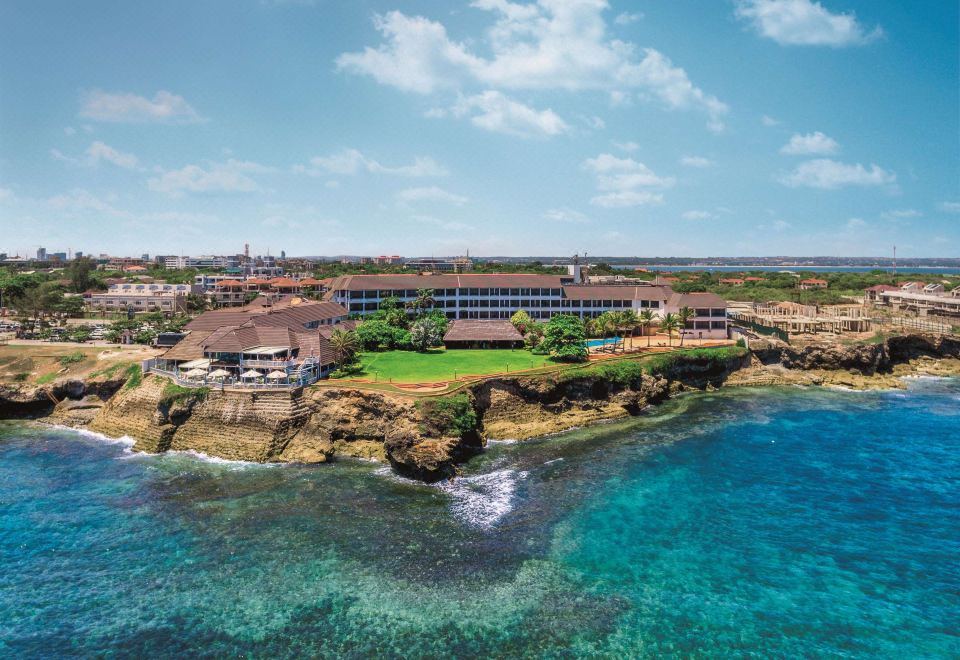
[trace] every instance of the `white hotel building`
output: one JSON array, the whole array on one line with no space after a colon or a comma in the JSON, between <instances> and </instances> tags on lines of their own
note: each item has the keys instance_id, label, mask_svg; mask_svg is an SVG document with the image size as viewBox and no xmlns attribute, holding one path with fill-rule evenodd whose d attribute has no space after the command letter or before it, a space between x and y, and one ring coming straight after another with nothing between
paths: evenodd
<instances>
[{"instance_id":1,"label":"white hotel building","mask_svg":"<svg viewBox=\"0 0 960 660\"><path fill-rule=\"evenodd\" d=\"M638 313L648 309L660 316L666 313L677 313L683 306L695 310L696 315L687 325L686 332L692 336L712 339L727 338L727 305L721 297L708 293L677 294L669 286L625 284L577 284L573 275L501 274L438 274L402 275L355 275L338 277L331 283L325 299L341 304L353 315L365 315L376 311L385 298L398 298L401 304L414 300L419 289L432 289L436 309L443 310L449 319L509 319L515 311L526 310L534 319L545 320L556 314L570 314L585 318L595 318L604 312L632 309Z\"/></svg>"}]
</instances>

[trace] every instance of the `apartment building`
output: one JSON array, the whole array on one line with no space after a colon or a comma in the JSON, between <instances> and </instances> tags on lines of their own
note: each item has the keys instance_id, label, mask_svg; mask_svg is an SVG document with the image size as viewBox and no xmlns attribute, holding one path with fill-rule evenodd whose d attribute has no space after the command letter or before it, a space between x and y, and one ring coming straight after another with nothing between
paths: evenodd
<instances>
[{"instance_id":1,"label":"apartment building","mask_svg":"<svg viewBox=\"0 0 960 660\"><path fill-rule=\"evenodd\" d=\"M187 312L187 295L196 292L192 284L171 284L162 282L144 283L123 282L110 285L107 293L93 293L86 302L87 311L100 312L132 312L136 314L158 312L173 314Z\"/></svg>"}]
</instances>

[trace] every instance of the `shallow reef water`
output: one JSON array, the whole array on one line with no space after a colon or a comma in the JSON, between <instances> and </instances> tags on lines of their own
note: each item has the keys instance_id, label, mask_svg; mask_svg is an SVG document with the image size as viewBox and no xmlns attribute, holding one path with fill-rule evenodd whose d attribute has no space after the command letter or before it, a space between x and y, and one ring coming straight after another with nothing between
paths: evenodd
<instances>
[{"instance_id":1,"label":"shallow reef water","mask_svg":"<svg viewBox=\"0 0 960 660\"><path fill-rule=\"evenodd\" d=\"M129 446L84 433L23 422L0 422L0 657L118 656L123 657L370 657L959 657L960 646L960 381L917 378L906 391L861 393L797 388L728 390L682 397L638 418L525 442L491 444L455 481L429 485L406 480L375 464L345 461L312 467L233 463L180 454L153 456L130 453Z\"/></svg>"}]
</instances>

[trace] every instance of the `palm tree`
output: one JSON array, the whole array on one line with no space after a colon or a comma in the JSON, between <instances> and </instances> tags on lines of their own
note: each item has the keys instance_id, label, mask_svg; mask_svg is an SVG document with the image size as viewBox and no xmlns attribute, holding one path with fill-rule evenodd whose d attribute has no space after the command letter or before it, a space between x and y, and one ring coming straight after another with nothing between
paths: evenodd
<instances>
[{"instance_id":1,"label":"palm tree","mask_svg":"<svg viewBox=\"0 0 960 660\"><path fill-rule=\"evenodd\" d=\"M632 337L638 324L638 319L636 313L633 309L626 309L616 313L618 329L629 330L631 337ZM625 340L622 344L622 350L625 351Z\"/></svg>"},{"instance_id":2,"label":"palm tree","mask_svg":"<svg viewBox=\"0 0 960 660\"><path fill-rule=\"evenodd\" d=\"M653 311L649 309L644 309L639 314L637 322L640 327L647 329L648 343L648 347L650 346L652 337L651 327L655 319L655 315Z\"/></svg>"},{"instance_id":3,"label":"palm tree","mask_svg":"<svg viewBox=\"0 0 960 660\"><path fill-rule=\"evenodd\" d=\"M341 328L337 328L331 334L329 341L332 350L333 350L336 363L339 369L345 363L353 358L357 353L359 346L355 332L345 330Z\"/></svg>"},{"instance_id":4,"label":"palm tree","mask_svg":"<svg viewBox=\"0 0 960 660\"><path fill-rule=\"evenodd\" d=\"M407 302L405 306L414 310L415 314L419 315L423 310L430 309L436 306L436 301L434 297L434 289L418 289L414 300Z\"/></svg>"},{"instance_id":5,"label":"palm tree","mask_svg":"<svg viewBox=\"0 0 960 660\"><path fill-rule=\"evenodd\" d=\"M660 323L660 327L668 333L668 346L672 346L672 332L681 326L678 317L674 314L670 313L666 313L663 317Z\"/></svg>"},{"instance_id":6,"label":"palm tree","mask_svg":"<svg viewBox=\"0 0 960 660\"><path fill-rule=\"evenodd\" d=\"M680 334L680 344L682 347L685 334L684 329L686 328L689 321L697 315L694 310L685 306L680 309L677 316L679 322Z\"/></svg>"}]
</instances>

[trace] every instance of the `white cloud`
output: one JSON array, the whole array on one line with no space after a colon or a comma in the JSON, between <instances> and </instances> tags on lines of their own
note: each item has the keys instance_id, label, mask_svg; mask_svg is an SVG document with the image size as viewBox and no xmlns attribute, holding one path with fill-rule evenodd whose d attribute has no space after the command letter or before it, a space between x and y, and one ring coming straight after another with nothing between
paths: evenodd
<instances>
[{"instance_id":1,"label":"white cloud","mask_svg":"<svg viewBox=\"0 0 960 660\"><path fill-rule=\"evenodd\" d=\"M550 221L555 222L577 224L585 224L591 222L590 218L584 214L578 211L569 208L561 207L562 208L549 209L542 214L543 218Z\"/></svg>"},{"instance_id":2,"label":"white cloud","mask_svg":"<svg viewBox=\"0 0 960 660\"><path fill-rule=\"evenodd\" d=\"M354 175L362 172L413 177L433 177L446 176L449 172L432 158L417 156L411 164L392 167L386 166L374 159L368 157L358 150L350 148L325 156L319 156L311 158L309 166L298 165L294 167L295 171L313 176L344 175Z\"/></svg>"},{"instance_id":3,"label":"white cloud","mask_svg":"<svg viewBox=\"0 0 960 660\"><path fill-rule=\"evenodd\" d=\"M837 153L839 149L839 144L833 139L821 132L817 131L806 135L794 134L791 138L789 142L780 149L780 153L787 155L829 155Z\"/></svg>"},{"instance_id":4,"label":"white cloud","mask_svg":"<svg viewBox=\"0 0 960 660\"><path fill-rule=\"evenodd\" d=\"M76 133L76 129L72 127L68 126L63 128L64 132L67 136L72 136Z\"/></svg>"},{"instance_id":5,"label":"white cloud","mask_svg":"<svg viewBox=\"0 0 960 660\"><path fill-rule=\"evenodd\" d=\"M681 217L686 220L707 220L717 218L716 214L707 211L699 210L691 210L683 213Z\"/></svg>"},{"instance_id":6,"label":"white cloud","mask_svg":"<svg viewBox=\"0 0 960 660\"><path fill-rule=\"evenodd\" d=\"M148 179L148 186L151 190L167 194L175 197L187 193L248 193L262 190L259 184L248 175L270 171L270 168L248 161L231 160L224 163L209 163L205 167L191 164L177 170L165 171L160 176Z\"/></svg>"},{"instance_id":7,"label":"white cloud","mask_svg":"<svg viewBox=\"0 0 960 660\"><path fill-rule=\"evenodd\" d=\"M792 187L807 187L830 190L848 186L881 186L896 183L896 177L895 173L887 171L874 164L867 168L860 164L849 164L827 159L816 159L803 162L792 172L779 178L782 184Z\"/></svg>"},{"instance_id":8,"label":"white cloud","mask_svg":"<svg viewBox=\"0 0 960 660\"><path fill-rule=\"evenodd\" d=\"M648 191L635 191L629 190L625 191L607 193L595 196L591 198L590 203L596 206L607 208L620 208L644 205L651 205L663 203L663 194L655 193Z\"/></svg>"},{"instance_id":9,"label":"white cloud","mask_svg":"<svg viewBox=\"0 0 960 660\"><path fill-rule=\"evenodd\" d=\"M164 91L158 91L151 99L131 93L94 90L83 94L80 115L86 118L104 122L129 123L195 123L204 121L183 97Z\"/></svg>"},{"instance_id":10,"label":"white cloud","mask_svg":"<svg viewBox=\"0 0 960 660\"><path fill-rule=\"evenodd\" d=\"M645 15L641 12L632 13L624 12L619 14L614 18L614 23L621 26L628 25L641 20Z\"/></svg>"},{"instance_id":11,"label":"white cloud","mask_svg":"<svg viewBox=\"0 0 960 660\"><path fill-rule=\"evenodd\" d=\"M119 151L100 141L94 141L86 151L87 158L91 165L96 165L103 161L111 163L124 169L135 169L138 165L138 158L132 154Z\"/></svg>"},{"instance_id":12,"label":"white cloud","mask_svg":"<svg viewBox=\"0 0 960 660\"><path fill-rule=\"evenodd\" d=\"M714 163L708 158L700 156L685 156L680 159L681 164L688 167L701 168L706 168L711 167Z\"/></svg>"},{"instance_id":13,"label":"white cloud","mask_svg":"<svg viewBox=\"0 0 960 660\"><path fill-rule=\"evenodd\" d=\"M879 26L868 32L857 20L855 14L833 14L819 2L812 0L739 0L736 9L736 16L748 21L760 35L771 39L782 45L800 45L841 47L866 44L882 36L883 32Z\"/></svg>"},{"instance_id":14,"label":"white cloud","mask_svg":"<svg viewBox=\"0 0 960 660\"><path fill-rule=\"evenodd\" d=\"M607 37L603 12L608 4L601 0L542 0L538 3L521 5L501 0L474 0L472 7L497 14L495 23L487 32L483 45L492 53L489 58L474 54L466 44L450 40L443 23L394 11L375 17L375 26L385 40L377 47L340 55L336 61L339 71L371 76L380 83L409 92L428 94L441 90L460 90L469 86L523 90L603 90L624 100L623 91L633 89L658 100L670 109L696 108L707 113L712 130L720 130L727 105L693 85L683 68L675 67L665 55L653 49L637 49L634 45Z\"/></svg>"},{"instance_id":15,"label":"white cloud","mask_svg":"<svg viewBox=\"0 0 960 660\"><path fill-rule=\"evenodd\" d=\"M847 220L846 226L847 230L852 230L861 229L867 226L867 222L861 218L857 217L852 217Z\"/></svg>"},{"instance_id":16,"label":"white cloud","mask_svg":"<svg viewBox=\"0 0 960 660\"><path fill-rule=\"evenodd\" d=\"M906 220L921 217L923 213L915 209L893 209L881 213L881 217L887 220L895 221L900 220Z\"/></svg>"},{"instance_id":17,"label":"white cloud","mask_svg":"<svg viewBox=\"0 0 960 660\"><path fill-rule=\"evenodd\" d=\"M580 116L581 120L590 128L596 130L603 130L606 126L606 122L600 117L595 115L593 116Z\"/></svg>"},{"instance_id":18,"label":"white cloud","mask_svg":"<svg viewBox=\"0 0 960 660\"><path fill-rule=\"evenodd\" d=\"M762 115L761 120L762 124L767 127L772 127L777 126L782 122L768 115Z\"/></svg>"},{"instance_id":19,"label":"white cloud","mask_svg":"<svg viewBox=\"0 0 960 660\"><path fill-rule=\"evenodd\" d=\"M51 197L46 200L46 204L53 209L66 215L73 216L91 211L115 217L129 217L130 214L115 207L108 201L104 200L84 189L76 188L67 193Z\"/></svg>"},{"instance_id":20,"label":"white cloud","mask_svg":"<svg viewBox=\"0 0 960 660\"><path fill-rule=\"evenodd\" d=\"M419 214L411 215L411 220L420 223L437 227L446 232L460 232L472 230L475 228L460 221L454 221L442 219L427 215Z\"/></svg>"},{"instance_id":21,"label":"white cloud","mask_svg":"<svg viewBox=\"0 0 960 660\"><path fill-rule=\"evenodd\" d=\"M13 200L14 198L14 193L11 189L7 188L0 187L0 201Z\"/></svg>"},{"instance_id":22,"label":"white cloud","mask_svg":"<svg viewBox=\"0 0 960 660\"><path fill-rule=\"evenodd\" d=\"M461 98L448 111L452 116L459 117L470 116L471 123L488 131L523 137L550 137L567 132L571 128L557 114L550 109L539 111L516 101L498 91L488 90L480 94ZM427 114L434 117L444 116L447 111L436 109Z\"/></svg>"},{"instance_id":23,"label":"white cloud","mask_svg":"<svg viewBox=\"0 0 960 660\"><path fill-rule=\"evenodd\" d=\"M595 175L597 189L603 193L590 199L592 204L610 208L663 203L663 194L653 191L648 188L662 189L670 187L675 183L674 178L658 176L647 166L630 158L619 158L611 154L601 154L596 157L585 160L581 167Z\"/></svg>"},{"instance_id":24,"label":"white cloud","mask_svg":"<svg viewBox=\"0 0 960 660\"><path fill-rule=\"evenodd\" d=\"M773 229L779 232L785 231L791 228L792 224L786 220L778 219L773 221L772 225Z\"/></svg>"},{"instance_id":25,"label":"white cloud","mask_svg":"<svg viewBox=\"0 0 960 660\"><path fill-rule=\"evenodd\" d=\"M51 149L50 154L54 159L74 165L90 167L96 167L102 162L107 162L124 169L138 169L139 160L135 155L119 151L100 141L95 141L88 148L82 157L75 157L67 155L56 149Z\"/></svg>"},{"instance_id":26,"label":"white cloud","mask_svg":"<svg viewBox=\"0 0 960 660\"><path fill-rule=\"evenodd\" d=\"M622 151L630 153L638 150L640 145L638 143L631 141L624 142L612 141L612 145L618 149Z\"/></svg>"},{"instance_id":27,"label":"white cloud","mask_svg":"<svg viewBox=\"0 0 960 660\"><path fill-rule=\"evenodd\" d=\"M939 206L940 210L947 213L960 213L960 202L942 202Z\"/></svg>"},{"instance_id":28,"label":"white cloud","mask_svg":"<svg viewBox=\"0 0 960 660\"><path fill-rule=\"evenodd\" d=\"M466 197L449 192L441 188L435 186L427 187L411 188L400 191L397 195L399 201L407 203L424 202L447 203L459 206L464 204L469 200Z\"/></svg>"}]
</instances>

